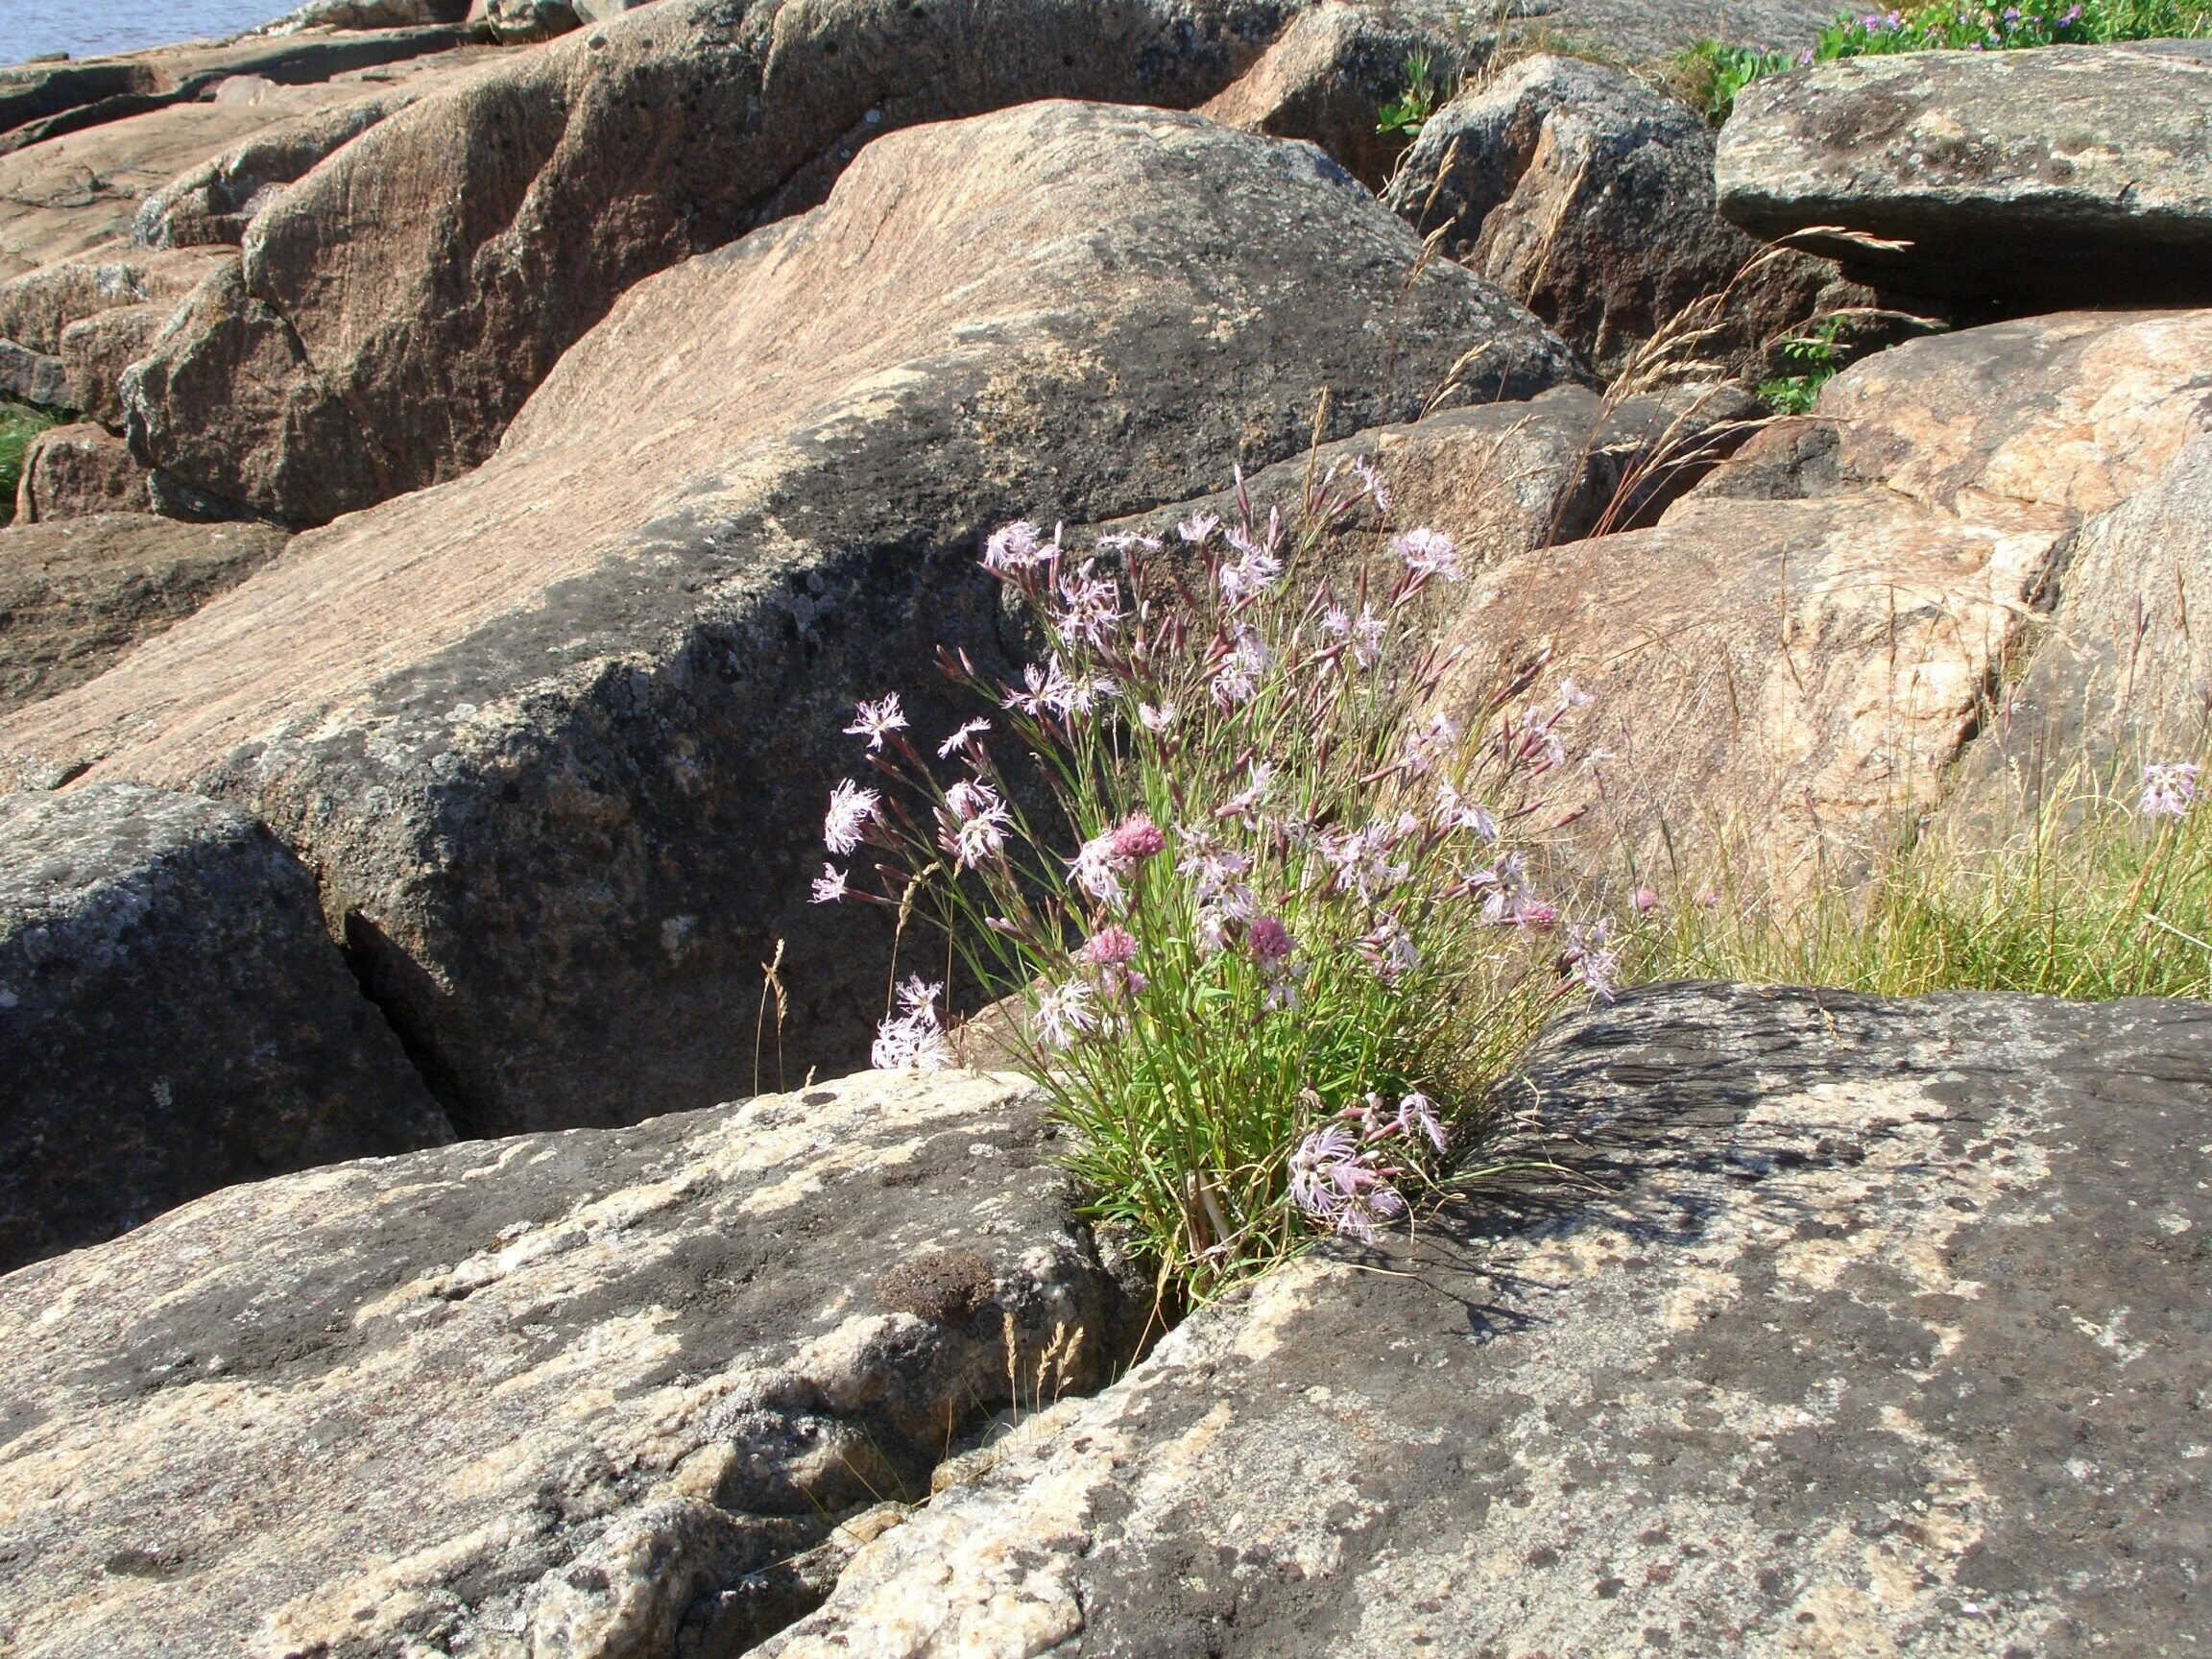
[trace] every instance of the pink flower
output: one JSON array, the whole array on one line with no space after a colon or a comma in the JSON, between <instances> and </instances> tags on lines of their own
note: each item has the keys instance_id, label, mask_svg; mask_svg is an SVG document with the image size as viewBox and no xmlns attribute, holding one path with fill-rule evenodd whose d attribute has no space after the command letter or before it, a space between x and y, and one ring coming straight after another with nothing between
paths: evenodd
<instances>
[{"instance_id":1,"label":"pink flower","mask_svg":"<svg viewBox=\"0 0 2212 1659\"><path fill-rule=\"evenodd\" d=\"M1248 942L1254 959L1264 968L1286 961L1294 950L1294 942L1285 924L1278 918L1263 916L1255 919L1250 925Z\"/></svg>"},{"instance_id":2,"label":"pink flower","mask_svg":"<svg viewBox=\"0 0 2212 1659\"><path fill-rule=\"evenodd\" d=\"M825 862L822 875L815 879L812 885L810 902L814 903L827 903L841 902L848 892L846 874Z\"/></svg>"},{"instance_id":3,"label":"pink flower","mask_svg":"<svg viewBox=\"0 0 2212 1659\"><path fill-rule=\"evenodd\" d=\"M1393 544L1414 576L1423 579L1439 576L1452 583L1462 580L1455 542L1449 535L1428 528L1416 528L1398 536Z\"/></svg>"},{"instance_id":4,"label":"pink flower","mask_svg":"<svg viewBox=\"0 0 2212 1659\"><path fill-rule=\"evenodd\" d=\"M1167 844L1165 834L1145 813L1140 812L1131 816L1113 831L1111 849L1113 857L1122 864L1134 866L1163 852Z\"/></svg>"},{"instance_id":5,"label":"pink flower","mask_svg":"<svg viewBox=\"0 0 2212 1659\"><path fill-rule=\"evenodd\" d=\"M1080 953L1081 959L1094 966L1113 968L1126 967L1138 954L1138 941L1125 928L1110 925L1097 932L1086 943Z\"/></svg>"},{"instance_id":6,"label":"pink flower","mask_svg":"<svg viewBox=\"0 0 2212 1659\"><path fill-rule=\"evenodd\" d=\"M1647 886L1636 888L1631 897L1631 904L1639 916L1648 916L1660 908L1661 901L1655 890Z\"/></svg>"},{"instance_id":7,"label":"pink flower","mask_svg":"<svg viewBox=\"0 0 2212 1659\"><path fill-rule=\"evenodd\" d=\"M848 734L865 736L869 752L879 752L886 736L891 733L906 729L908 723L902 712L899 695L894 692L874 703L863 702L857 706L855 722L843 730Z\"/></svg>"}]
</instances>

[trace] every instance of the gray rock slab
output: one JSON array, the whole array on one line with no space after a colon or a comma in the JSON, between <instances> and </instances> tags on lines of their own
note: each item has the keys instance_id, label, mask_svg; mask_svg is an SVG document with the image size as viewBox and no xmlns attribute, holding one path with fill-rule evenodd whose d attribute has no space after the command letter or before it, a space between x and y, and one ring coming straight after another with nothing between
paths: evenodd
<instances>
[{"instance_id":1,"label":"gray rock slab","mask_svg":"<svg viewBox=\"0 0 2212 1659\"><path fill-rule=\"evenodd\" d=\"M1577 378L1568 349L1494 288L1448 260L1424 267L1413 233L1321 153L1165 110L1051 102L887 135L860 153L825 206L641 283L541 387L493 460L465 478L338 521L91 685L19 712L0 727L0 756L47 785L78 769L238 798L317 867L373 988L469 1133L624 1120L727 1097L749 1086L761 969L784 938L791 1074L853 1064L881 1013L889 920L808 906L828 789L861 764L846 727L855 700L899 690L920 733L942 733L979 710L935 671L940 641L1016 677L1029 651L975 561L981 536L1017 517L1084 525L1190 498L1305 449L1325 390L1333 438L1415 418L1431 403L1512 403Z\"/></svg>"},{"instance_id":2,"label":"gray rock slab","mask_svg":"<svg viewBox=\"0 0 2212 1659\"><path fill-rule=\"evenodd\" d=\"M1847 59L1759 82L1741 94L1717 147L1720 211L1755 235L1771 238L1823 227L1911 245L1889 251L1840 237L1800 236L1798 245L1834 255L1863 279L1904 290L2055 309L2092 304L2205 303L2212 292L2212 41L2167 41L1992 53L1935 52Z\"/></svg>"},{"instance_id":3,"label":"gray rock slab","mask_svg":"<svg viewBox=\"0 0 2212 1659\"><path fill-rule=\"evenodd\" d=\"M130 785L102 785L70 794L0 797L0 1269L109 1237L214 1188L334 1160L438 1143L452 1132L324 929L311 877L265 830L232 806Z\"/></svg>"},{"instance_id":4,"label":"gray rock slab","mask_svg":"<svg viewBox=\"0 0 2212 1659\"><path fill-rule=\"evenodd\" d=\"M926 1511L857 1553L827 1606L760 1649L762 1659L904 1659L925 1654L1463 1656L1621 1653L1960 1655L2193 1652L2200 1633L2212 1505L2204 1420L2212 1271L2212 1008L2142 1000L2092 1007L1990 995L1889 1002L1828 993L1672 985L1568 1020L1532 1056L1514 1100L1556 1136L1520 1145L1556 1160L1558 1179L1486 1182L1461 1213L1371 1256L1320 1252L1190 1319L1106 1394L1064 1406L957 1470Z\"/></svg>"},{"instance_id":5,"label":"gray rock slab","mask_svg":"<svg viewBox=\"0 0 2212 1659\"><path fill-rule=\"evenodd\" d=\"M193 1653L568 1659L733 1654L806 1606L812 1563L855 1511L881 1527L926 1492L932 1466L1019 1395L1021 1415L1106 1379L1127 1311L1071 1206L1039 1098L1018 1078L950 1071L927 1077L876 1073L620 1130L538 1136L351 1164L217 1193L118 1240L0 1278L0 1642L24 1659Z\"/></svg>"}]
</instances>

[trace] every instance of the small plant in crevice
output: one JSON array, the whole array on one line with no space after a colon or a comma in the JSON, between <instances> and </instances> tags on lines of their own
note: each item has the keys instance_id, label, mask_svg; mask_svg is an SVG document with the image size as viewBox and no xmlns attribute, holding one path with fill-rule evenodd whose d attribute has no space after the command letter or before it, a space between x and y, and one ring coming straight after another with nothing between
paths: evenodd
<instances>
[{"instance_id":1,"label":"small plant in crevice","mask_svg":"<svg viewBox=\"0 0 2212 1659\"><path fill-rule=\"evenodd\" d=\"M1197 513L1164 538L1115 534L1081 551L1026 522L991 536L981 561L1046 637L1042 657L1013 685L987 683L962 656L941 662L990 712L917 743L896 691L862 704L852 726L881 783L839 782L824 829L832 861L814 885L818 902L866 899L935 924L974 981L1021 1005L1015 1048L1073 1133L1070 1160L1096 1217L1133 1238L1170 1286L1202 1300L1327 1233L1364 1238L1418 1208L1480 1124L1483 1094L1562 994L1607 994L1619 959L1601 921L1568 921L1539 890L1547 775L1565 761L1561 730L1583 697L1569 685L1541 690L1541 659L1504 672L1463 729L1436 709L1446 657L1418 637L1431 588L1459 579L1459 550L1441 533L1410 528L1364 558L1323 569L1329 536L1365 503L1389 513L1382 479L1361 463L1309 477L1293 520L1256 512L1240 482L1230 519ZM943 982L902 980L873 1054L878 1067L928 1069L950 1063ZM1046 781L1062 830L1031 821L1005 771L1017 753Z\"/></svg>"},{"instance_id":2,"label":"small plant in crevice","mask_svg":"<svg viewBox=\"0 0 2212 1659\"><path fill-rule=\"evenodd\" d=\"M1408 142L1417 139L1441 102L1431 58L1425 51L1408 54L1403 72L1403 84L1397 95L1382 106L1379 113L1377 132L1400 136Z\"/></svg>"},{"instance_id":3,"label":"small plant in crevice","mask_svg":"<svg viewBox=\"0 0 2212 1659\"><path fill-rule=\"evenodd\" d=\"M1842 352L1839 343L1843 322L1832 315L1801 333L1780 340L1778 347L1785 358L1801 369L1799 373L1767 379L1756 388L1759 397L1778 415L1802 416L1811 413L1821 390L1841 370Z\"/></svg>"},{"instance_id":4,"label":"small plant in crevice","mask_svg":"<svg viewBox=\"0 0 2212 1659\"><path fill-rule=\"evenodd\" d=\"M17 493L28 448L38 434L60 423L62 418L47 410L0 399L0 525L12 521Z\"/></svg>"}]
</instances>

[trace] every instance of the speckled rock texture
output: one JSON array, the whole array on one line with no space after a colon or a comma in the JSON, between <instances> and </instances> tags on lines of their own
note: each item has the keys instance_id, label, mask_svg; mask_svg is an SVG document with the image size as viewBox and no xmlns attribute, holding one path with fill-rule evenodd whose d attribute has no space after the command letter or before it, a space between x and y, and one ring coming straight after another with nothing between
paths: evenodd
<instances>
[{"instance_id":1,"label":"speckled rock texture","mask_svg":"<svg viewBox=\"0 0 2212 1659\"><path fill-rule=\"evenodd\" d=\"M331 526L96 683L0 726L0 755L40 783L73 769L219 794L251 805L315 867L373 989L467 1133L635 1118L733 1095L753 1073L749 1010L781 935L792 1066L853 1064L878 1016L889 940L882 920L808 907L827 790L856 765L852 702L898 688L924 733L972 715L933 668L940 640L1011 672L1025 650L974 561L981 534L1018 516L1084 524L1187 498L1304 448L1322 390L1333 391L1331 438L1417 415L1461 364L1459 401L1516 400L1575 378L1567 349L1498 291L1445 261L1407 283L1420 249L1407 228L1320 153L1169 112L1050 102L889 136L865 150L824 207L645 283L565 359L483 469Z\"/></svg>"},{"instance_id":2,"label":"speckled rock texture","mask_svg":"<svg viewBox=\"0 0 2212 1659\"><path fill-rule=\"evenodd\" d=\"M648 1659L733 1654L818 1600L836 1559L927 1491L931 1468L1019 1393L1022 1412L1104 1382L1128 1330L1121 1289L1075 1221L1038 1099L1018 1078L951 1071L928 1077L877 1073L615 1130L540 1136L353 1164L218 1193L120 1239L0 1280L0 1647L21 1659L190 1653L375 1659Z\"/></svg>"},{"instance_id":3,"label":"speckled rock texture","mask_svg":"<svg viewBox=\"0 0 2212 1659\"><path fill-rule=\"evenodd\" d=\"M1372 1255L1319 1253L1186 1322L1122 1382L1018 1430L904 1526L859 1551L826 1607L759 1649L763 1659L1292 1654L1511 1659L1591 1654L1990 1656L2193 1653L2201 1639L2212 1527L2206 1379L2212 1375L2212 1012L2200 1003L2135 1001L2094 1007L1981 995L1891 1003L1832 993L1658 986L1563 1023L1531 1058L1516 1101L1539 1125L1514 1150L1553 1158L1557 1176L1481 1185L1467 1207Z\"/></svg>"},{"instance_id":4,"label":"speckled rock texture","mask_svg":"<svg viewBox=\"0 0 2212 1659\"><path fill-rule=\"evenodd\" d=\"M323 929L311 878L267 831L233 807L119 783L59 795L0 796L0 1270L113 1235L215 1188L341 1159L441 1143L452 1131Z\"/></svg>"},{"instance_id":5,"label":"speckled rock texture","mask_svg":"<svg viewBox=\"0 0 2212 1659\"><path fill-rule=\"evenodd\" d=\"M148 474L136 465L124 442L95 422L75 422L40 432L26 449L14 505L15 526L105 514L144 514L149 510ZM10 640L0 651L11 662L0 674L10 673L28 618L12 612L0 623L0 637ZM0 552L0 587L13 587L12 577L23 575L21 567L12 568L8 553Z\"/></svg>"},{"instance_id":6,"label":"speckled rock texture","mask_svg":"<svg viewBox=\"0 0 2212 1659\"><path fill-rule=\"evenodd\" d=\"M1647 530L1548 548L1502 563L1469 584L1454 695L1475 696L1501 664L1540 647L1597 700L1575 722L1590 762L1561 782L1559 807L1586 806L1573 847L1591 859L1616 860L1623 843L1662 858L1661 821L1679 851L1719 849L1787 888L1827 869L1854 869L1895 833L1900 814L1939 805L1963 746L1996 716L1990 694L2032 635L2083 524L2152 487L2212 424L2204 364L2212 344L2212 311L2056 314L1923 339L1867 358L1829 382L1811 419L1769 427Z\"/></svg>"},{"instance_id":7,"label":"speckled rock texture","mask_svg":"<svg viewBox=\"0 0 2212 1659\"><path fill-rule=\"evenodd\" d=\"M1438 0L1327 0L1300 13L1252 68L1199 111L1233 128L1313 142L1377 192L1382 190L1407 143L1402 133L1382 132L1378 116L1407 90L1415 62L1426 62L1431 89L1447 97L1464 72L1489 54L1494 37L1473 33L1464 11Z\"/></svg>"},{"instance_id":8,"label":"speckled rock texture","mask_svg":"<svg viewBox=\"0 0 2212 1659\"><path fill-rule=\"evenodd\" d=\"M377 124L268 206L244 240L242 270L202 291L183 321L127 385L134 450L183 485L303 526L456 476L482 463L552 365L636 282L767 222L814 205L862 146L892 129L1056 96L1189 108L1224 87L1272 38L1302 0L949 0L919 7L888 0L667 0L518 54Z\"/></svg>"},{"instance_id":9,"label":"speckled rock texture","mask_svg":"<svg viewBox=\"0 0 2212 1659\"><path fill-rule=\"evenodd\" d=\"M122 658L132 647L193 613L214 595L234 587L284 548L286 533L252 524L196 525L156 517L144 512L142 478L137 512L108 511L53 521L19 522L0 531L0 711L11 710L88 682ZM42 434L24 482L24 493L34 497L49 479L55 433ZM115 463L114 442L97 428L57 428L81 435L71 445L101 450L90 466Z\"/></svg>"},{"instance_id":10,"label":"speckled rock texture","mask_svg":"<svg viewBox=\"0 0 2212 1659\"><path fill-rule=\"evenodd\" d=\"M1767 51L1808 46L1837 15L1829 0L1504 0L1497 4L1468 8L1465 14L1478 26L1497 30L1503 40L1537 48L1563 42L1590 51L1606 62L1652 63L1708 37Z\"/></svg>"},{"instance_id":11,"label":"speckled rock texture","mask_svg":"<svg viewBox=\"0 0 2212 1659\"><path fill-rule=\"evenodd\" d=\"M193 249L151 253L115 239L99 245L79 257L58 261L0 283L0 336L49 355L60 353L61 334L72 325L107 310L166 301L169 311L216 269L237 255L227 249Z\"/></svg>"},{"instance_id":12,"label":"speckled rock texture","mask_svg":"<svg viewBox=\"0 0 2212 1659\"><path fill-rule=\"evenodd\" d=\"M1601 374L1614 375L1691 302L1725 292L1765 252L1759 243L1720 219L1715 205L1713 132L1702 116L1629 71L1578 59L1538 53L1452 99L1425 125L1384 196L1424 235L1443 229L1442 249L1514 295L1561 333ZM1685 358L1741 359L1815 313L1869 297L1822 294L1839 281L1833 265L1791 253L1763 265L1738 289L1719 334L1681 343Z\"/></svg>"},{"instance_id":13,"label":"speckled rock texture","mask_svg":"<svg viewBox=\"0 0 2212 1659\"><path fill-rule=\"evenodd\" d=\"M2097 304L2203 303L2212 300L2212 152L2207 152L2204 110L2212 99L2212 42L2169 40L2092 47L2059 46L2031 51L1915 53L1842 60L1756 83L1740 95L1718 146L1720 211L1762 237L1830 227L1911 245L1893 252L1815 235L1800 245L1833 253L1863 278L1922 293L1981 298L2039 308Z\"/></svg>"}]
</instances>

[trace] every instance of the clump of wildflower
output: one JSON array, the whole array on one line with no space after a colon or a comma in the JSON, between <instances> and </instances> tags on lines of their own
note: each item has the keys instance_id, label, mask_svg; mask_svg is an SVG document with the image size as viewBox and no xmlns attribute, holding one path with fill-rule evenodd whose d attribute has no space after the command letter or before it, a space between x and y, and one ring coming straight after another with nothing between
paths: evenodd
<instances>
[{"instance_id":1,"label":"clump of wildflower","mask_svg":"<svg viewBox=\"0 0 2212 1659\"><path fill-rule=\"evenodd\" d=\"M1021 998L1028 1066L1072 1128L1071 1160L1104 1219L1126 1223L1194 1294L1207 1294L1323 1231L1368 1238L1418 1201L1516 1035L1556 993L1603 993L1611 961L1602 929L1570 930L1566 956L1526 940L1559 915L1540 893L1523 827L1546 823L1537 781L1564 761L1563 728L1580 694L1541 695L1531 671L1470 709L1442 707L1444 659L1417 623L1424 589L1462 576L1459 546L1430 526L1399 530L1366 569L1321 576L1309 561L1323 533L1359 518L1388 533L1389 493L1370 461L1326 469L1295 504L1258 505L1238 473L1232 512L1191 515L1166 538L1117 533L1085 551L1025 520L990 535L980 557L1047 641L1041 658L999 685L956 653L943 659L949 677L998 710L958 727L928 759L902 736L907 716L895 695L862 705L851 729L893 791L837 785L825 831L833 854L881 847L887 891L860 896L941 922L978 988ZM877 1035L876 1063L901 1069L945 1064L943 987L907 980ZM830 864L814 891L827 903L856 881ZM1024 816L1042 787L1066 839ZM1016 786L998 760L1019 753L1034 763Z\"/></svg>"},{"instance_id":2,"label":"clump of wildflower","mask_svg":"<svg viewBox=\"0 0 2212 1659\"><path fill-rule=\"evenodd\" d=\"M2180 819L2193 805L2200 768L2194 764L2172 762L2151 762L2144 766L2138 811L2147 819Z\"/></svg>"},{"instance_id":3,"label":"clump of wildflower","mask_svg":"<svg viewBox=\"0 0 2212 1659\"><path fill-rule=\"evenodd\" d=\"M953 1059L936 1008L944 987L910 976L898 992L899 1011L881 1022L871 1051L871 1064L876 1070L933 1071L950 1067Z\"/></svg>"},{"instance_id":4,"label":"clump of wildflower","mask_svg":"<svg viewBox=\"0 0 2212 1659\"><path fill-rule=\"evenodd\" d=\"M830 903L841 902L847 896L848 884L846 876L833 865L826 862L821 876L815 878L810 892L810 903Z\"/></svg>"}]
</instances>

